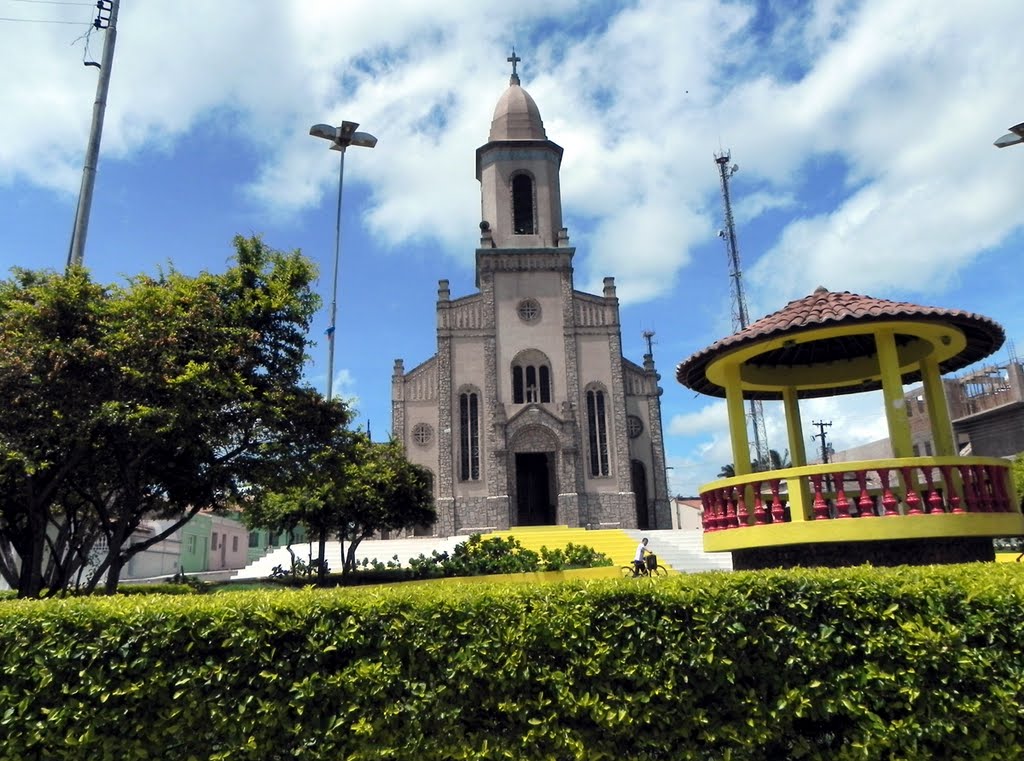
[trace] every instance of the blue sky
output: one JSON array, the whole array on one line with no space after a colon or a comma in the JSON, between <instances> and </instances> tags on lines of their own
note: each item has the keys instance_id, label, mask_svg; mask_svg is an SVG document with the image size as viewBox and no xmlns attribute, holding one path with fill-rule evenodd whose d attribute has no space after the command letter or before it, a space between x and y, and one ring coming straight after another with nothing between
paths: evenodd
<instances>
[{"instance_id":1,"label":"blue sky","mask_svg":"<svg viewBox=\"0 0 1024 761\"><path fill-rule=\"evenodd\" d=\"M654 330L672 491L691 495L730 460L723 402L696 396L673 380L676 363L731 331L729 288L715 152L728 148L739 167L732 186L750 315L755 320L818 287L980 312L1001 322L1018 345L1024 338L1020 281L1024 231L1024 146L996 150L991 142L1024 118L1023 4L1016 0L981 0L968 5L911 0L772 2L579 2L575 0L306 2L124 0L85 261L102 282L168 265L187 272L224 269L233 235L257 233L277 249L300 249L321 264L320 292L329 300L338 164L325 142L307 136L312 123L354 120L380 139L375 150L351 149L346 162L335 390L356 400L362 422L383 438L390 426L390 375L395 357L413 367L435 352L434 313L437 279L450 279L453 297L472 292L480 203L473 151L486 140L493 108L508 82L510 47L516 45L523 83L538 103L550 138L566 149L561 172L565 220L576 251L576 286L599 293L602 276L615 275L621 302L623 349L636 362L643 356L642 330ZM81 62L101 57L103 33L84 39L95 4L0 0L0 20L0 33L0 103L0 267L64 268L98 74ZM880 401L869 394L807 402L804 418L830 420L837 450L885 436ZM325 388L327 308L314 327L308 380ZM779 409L765 404L769 444L786 449Z\"/></svg>"}]
</instances>

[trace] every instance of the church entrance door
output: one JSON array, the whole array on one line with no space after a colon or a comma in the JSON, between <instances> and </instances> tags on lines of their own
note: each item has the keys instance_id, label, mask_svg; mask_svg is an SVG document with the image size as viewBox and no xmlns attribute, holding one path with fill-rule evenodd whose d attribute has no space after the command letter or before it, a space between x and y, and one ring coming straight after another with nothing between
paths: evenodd
<instances>
[{"instance_id":1,"label":"church entrance door","mask_svg":"<svg viewBox=\"0 0 1024 761\"><path fill-rule=\"evenodd\" d=\"M551 498L550 457L549 453L530 452L515 454L517 498L517 525L553 525L555 521L555 509Z\"/></svg>"},{"instance_id":2,"label":"church entrance door","mask_svg":"<svg viewBox=\"0 0 1024 761\"><path fill-rule=\"evenodd\" d=\"M650 527L648 516L648 499L647 482L645 470L643 463L637 460L631 460L631 466L632 486L635 497L636 512L637 518L637 527L641 530L648 530Z\"/></svg>"}]
</instances>

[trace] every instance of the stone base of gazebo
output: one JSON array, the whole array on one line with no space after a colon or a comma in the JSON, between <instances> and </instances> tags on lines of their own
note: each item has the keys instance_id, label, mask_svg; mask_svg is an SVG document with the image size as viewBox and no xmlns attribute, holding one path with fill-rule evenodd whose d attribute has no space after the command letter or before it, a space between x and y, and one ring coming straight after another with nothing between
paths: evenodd
<instances>
[{"instance_id":1,"label":"stone base of gazebo","mask_svg":"<svg viewBox=\"0 0 1024 761\"><path fill-rule=\"evenodd\" d=\"M993 562L995 557L992 539L987 537L964 537L960 538L948 538L822 543L751 548L732 551L733 569L738 570L753 570L771 568L816 567L846 567L867 564L879 566L950 564L973 562Z\"/></svg>"}]
</instances>

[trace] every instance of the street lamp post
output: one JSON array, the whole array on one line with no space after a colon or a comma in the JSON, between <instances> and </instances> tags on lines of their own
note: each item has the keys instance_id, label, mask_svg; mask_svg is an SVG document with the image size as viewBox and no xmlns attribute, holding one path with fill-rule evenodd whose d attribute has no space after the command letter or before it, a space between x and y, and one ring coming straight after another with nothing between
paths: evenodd
<instances>
[{"instance_id":1,"label":"street lamp post","mask_svg":"<svg viewBox=\"0 0 1024 761\"><path fill-rule=\"evenodd\" d=\"M315 124L310 129L310 135L331 141L330 150L340 151L339 181L338 185L334 256L330 313L330 322L328 330L328 372L326 394L328 400L332 399L334 368L334 356L336 325L336 310L341 237L341 217L345 151L351 145L372 148L377 144L377 138L365 132L356 132L359 123L344 121L337 127L325 124Z\"/></svg>"},{"instance_id":2,"label":"street lamp post","mask_svg":"<svg viewBox=\"0 0 1024 761\"><path fill-rule=\"evenodd\" d=\"M1010 132L994 142L994 146L1002 148L1017 144L1024 143L1024 123L1021 123L1009 128Z\"/></svg>"}]
</instances>

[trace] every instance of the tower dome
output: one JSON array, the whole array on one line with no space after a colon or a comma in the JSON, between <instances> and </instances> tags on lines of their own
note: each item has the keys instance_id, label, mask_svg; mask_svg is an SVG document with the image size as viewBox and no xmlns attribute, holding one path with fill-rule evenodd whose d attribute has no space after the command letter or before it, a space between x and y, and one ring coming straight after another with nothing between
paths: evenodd
<instances>
[{"instance_id":1,"label":"tower dome","mask_svg":"<svg viewBox=\"0 0 1024 761\"><path fill-rule=\"evenodd\" d=\"M537 104L527 91L521 87L516 76L508 88L501 96L494 112L488 141L527 140L546 140L547 137Z\"/></svg>"}]
</instances>

